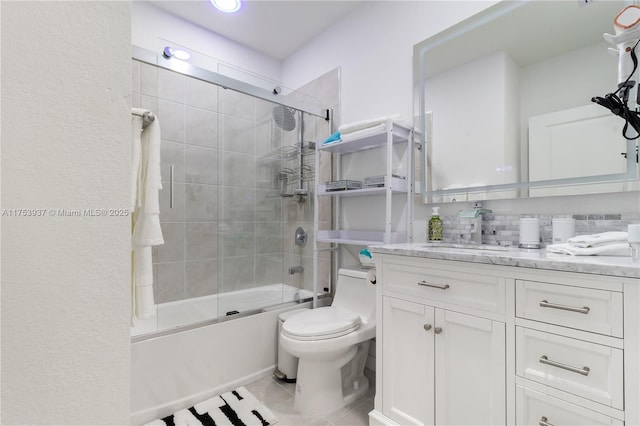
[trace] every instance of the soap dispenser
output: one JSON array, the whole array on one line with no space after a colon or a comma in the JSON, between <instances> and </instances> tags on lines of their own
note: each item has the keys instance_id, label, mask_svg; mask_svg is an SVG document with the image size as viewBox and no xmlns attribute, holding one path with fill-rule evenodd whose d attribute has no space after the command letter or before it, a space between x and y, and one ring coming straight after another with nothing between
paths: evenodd
<instances>
[{"instance_id":1,"label":"soap dispenser","mask_svg":"<svg viewBox=\"0 0 640 426\"><path fill-rule=\"evenodd\" d=\"M443 233L443 223L439 215L439 207L432 207L432 215L429 221L428 226L428 241L442 241Z\"/></svg>"}]
</instances>

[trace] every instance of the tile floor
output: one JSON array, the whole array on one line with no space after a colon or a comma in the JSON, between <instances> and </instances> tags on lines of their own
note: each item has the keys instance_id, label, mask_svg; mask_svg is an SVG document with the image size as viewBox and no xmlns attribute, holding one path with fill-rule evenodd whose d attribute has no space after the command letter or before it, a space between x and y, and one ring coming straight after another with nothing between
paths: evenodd
<instances>
[{"instance_id":1,"label":"tile floor","mask_svg":"<svg viewBox=\"0 0 640 426\"><path fill-rule=\"evenodd\" d=\"M278 419L276 426L369 426L368 413L374 408L374 394L375 386L373 373L367 370L367 375L371 385L367 393L353 403L336 412L326 416L318 417L307 417L296 412L293 407L294 399L295 385L279 381L271 376L260 379L245 386L253 395L270 409Z\"/></svg>"}]
</instances>

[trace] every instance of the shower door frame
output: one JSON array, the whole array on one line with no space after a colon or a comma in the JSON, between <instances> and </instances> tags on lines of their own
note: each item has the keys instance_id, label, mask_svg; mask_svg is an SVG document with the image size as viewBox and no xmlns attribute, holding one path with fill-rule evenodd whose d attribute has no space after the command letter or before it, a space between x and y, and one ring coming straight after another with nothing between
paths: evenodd
<instances>
[{"instance_id":1,"label":"shower door frame","mask_svg":"<svg viewBox=\"0 0 640 426\"><path fill-rule=\"evenodd\" d=\"M195 66L187 62L173 58L166 58L161 54L133 45L132 48L132 59L172 71L219 86L223 88L232 90L277 104L292 108L296 110L322 118L331 122L330 109L321 107L317 104L300 101L296 99L285 99L280 95L239 80L211 71Z\"/></svg>"},{"instance_id":2,"label":"shower door frame","mask_svg":"<svg viewBox=\"0 0 640 426\"><path fill-rule=\"evenodd\" d=\"M323 108L312 100L304 101L296 99L285 99L282 95L218 73L198 67L187 62L173 58L167 58L160 54L138 46L132 45L132 59L140 62L171 71L215 85L225 89L230 89L263 100L288 107L300 112L315 116L325 120L329 123L329 129L333 129L332 109L328 108ZM154 332L131 337L132 342L137 342L165 335L197 328L202 326L244 317L262 312L264 309L255 309L237 313L231 317L227 316L219 316L203 321L182 325L176 328ZM313 295L311 302L314 309L318 304L318 278L317 274L318 264L317 253L313 255L313 285L312 289ZM314 224L318 221L317 205L314 209ZM316 248L315 233L313 239L313 244Z\"/></svg>"}]
</instances>

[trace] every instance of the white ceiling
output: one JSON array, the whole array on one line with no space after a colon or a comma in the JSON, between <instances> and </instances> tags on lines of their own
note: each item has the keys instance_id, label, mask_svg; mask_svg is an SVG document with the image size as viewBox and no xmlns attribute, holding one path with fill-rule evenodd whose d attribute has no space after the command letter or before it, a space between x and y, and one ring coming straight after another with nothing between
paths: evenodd
<instances>
[{"instance_id":1,"label":"white ceiling","mask_svg":"<svg viewBox=\"0 0 640 426\"><path fill-rule=\"evenodd\" d=\"M218 11L206 0L148 0L149 3L172 14L199 26L282 61L315 36L324 31L362 4L362 0L342 0L338 1L322 0L244 0L242 9L234 14L228 14Z\"/></svg>"}]
</instances>

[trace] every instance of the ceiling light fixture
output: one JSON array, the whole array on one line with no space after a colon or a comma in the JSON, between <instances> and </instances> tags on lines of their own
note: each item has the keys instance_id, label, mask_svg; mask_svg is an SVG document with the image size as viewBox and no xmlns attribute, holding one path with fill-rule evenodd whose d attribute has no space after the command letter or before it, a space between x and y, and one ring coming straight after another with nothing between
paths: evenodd
<instances>
[{"instance_id":1,"label":"ceiling light fixture","mask_svg":"<svg viewBox=\"0 0 640 426\"><path fill-rule=\"evenodd\" d=\"M174 49L170 46L166 46L163 51L163 56L168 59L169 58L174 57L181 60L187 60L190 58L190 54L187 51L179 49Z\"/></svg>"},{"instance_id":2,"label":"ceiling light fixture","mask_svg":"<svg viewBox=\"0 0 640 426\"><path fill-rule=\"evenodd\" d=\"M209 0L213 6L220 10L224 12L229 13L237 12L241 7L241 0Z\"/></svg>"}]
</instances>

